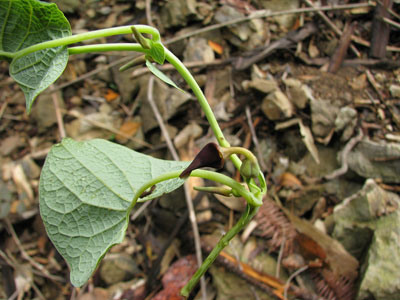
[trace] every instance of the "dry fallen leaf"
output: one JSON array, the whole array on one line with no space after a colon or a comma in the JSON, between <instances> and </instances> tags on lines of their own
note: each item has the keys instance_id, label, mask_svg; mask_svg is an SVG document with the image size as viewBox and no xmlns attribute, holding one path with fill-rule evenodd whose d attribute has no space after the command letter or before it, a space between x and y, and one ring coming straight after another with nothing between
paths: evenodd
<instances>
[{"instance_id":1,"label":"dry fallen leaf","mask_svg":"<svg viewBox=\"0 0 400 300\"><path fill-rule=\"evenodd\" d=\"M131 137L135 135L139 129L141 125L141 122L127 121L123 123L119 129L119 131L125 135L125 136L124 136L122 135L120 134L116 135L116 140L121 143L123 143L127 141L127 139L128 138L124 137L127 136Z\"/></svg>"},{"instance_id":2,"label":"dry fallen leaf","mask_svg":"<svg viewBox=\"0 0 400 300\"><path fill-rule=\"evenodd\" d=\"M299 118L299 122L300 132L304 143L311 154L313 158L316 162L318 164L320 163L318 151L314 143L314 141L313 136L309 127L305 126L301 120Z\"/></svg>"},{"instance_id":3,"label":"dry fallen leaf","mask_svg":"<svg viewBox=\"0 0 400 300\"><path fill-rule=\"evenodd\" d=\"M120 97L120 95L111 89L107 89L107 94L106 92L105 98L107 102L111 102L115 100L119 97Z\"/></svg>"},{"instance_id":4,"label":"dry fallen leaf","mask_svg":"<svg viewBox=\"0 0 400 300\"><path fill-rule=\"evenodd\" d=\"M294 174L287 172L285 172L281 175L280 180L280 185L283 187L298 189L303 187L301 182Z\"/></svg>"},{"instance_id":5,"label":"dry fallen leaf","mask_svg":"<svg viewBox=\"0 0 400 300\"><path fill-rule=\"evenodd\" d=\"M212 48L214 52L218 53L220 55L224 54L223 53L223 47L219 44L210 40L208 40L208 45Z\"/></svg>"},{"instance_id":6,"label":"dry fallen leaf","mask_svg":"<svg viewBox=\"0 0 400 300\"><path fill-rule=\"evenodd\" d=\"M152 300L181 300L186 299L180 295L180 291L186 284L190 279L195 272L197 268L197 263L194 255L190 255L183 257L174 263L173 263L163 277L162 282L163 286L163 290L158 293Z\"/></svg>"}]
</instances>

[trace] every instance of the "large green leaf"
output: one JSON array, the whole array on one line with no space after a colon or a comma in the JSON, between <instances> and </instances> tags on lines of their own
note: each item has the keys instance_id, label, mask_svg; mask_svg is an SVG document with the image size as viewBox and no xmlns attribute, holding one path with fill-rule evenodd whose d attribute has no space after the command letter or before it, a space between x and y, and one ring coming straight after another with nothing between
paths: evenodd
<instances>
[{"instance_id":1,"label":"large green leaf","mask_svg":"<svg viewBox=\"0 0 400 300\"><path fill-rule=\"evenodd\" d=\"M69 22L55 4L51 4L34 0L0 0L0 58L11 57L19 51L30 46L43 42L72 35ZM27 111L30 111L33 102L37 95L44 90L56 80L63 73L68 61L68 51L66 46L40 50L21 57L15 57L11 60L10 69L10 74L20 86L25 94Z\"/></svg>"},{"instance_id":2,"label":"large green leaf","mask_svg":"<svg viewBox=\"0 0 400 300\"><path fill-rule=\"evenodd\" d=\"M71 271L70 279L73 285L80 286L86 282L93 272L101 259L112 245L122 242L128 222L128 209L139 188L150 180L167 172L184 169L189 163L161 160L139 153L122 146L103 140L94 140L82 142L77 142L71 139L64 139L61 143L53 146L42 169L39 188L40 212L48 234L57 249L69 264ZM182 185L184 181L178 178L157 184L155 190L144 199L151 199L172 191Z\"/></svg>"}]
</instances>

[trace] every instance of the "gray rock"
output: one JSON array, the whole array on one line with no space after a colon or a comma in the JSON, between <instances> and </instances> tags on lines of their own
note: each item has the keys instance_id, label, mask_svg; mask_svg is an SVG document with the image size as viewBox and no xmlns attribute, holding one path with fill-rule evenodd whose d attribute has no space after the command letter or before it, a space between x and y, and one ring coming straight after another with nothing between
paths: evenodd
<instances>
[{"instance_id":1,"label":"gray rock","mask_svg":"<svg viewBox=\"0 0 400 300\"><path fill-rule=\"evenodd\" d=\"M260 0L259 2L262 6L264 8L273 11L277 11L295 9L299 7L299 1L297 0ZM293 27L294 23L296 20L297 16L293 14L285 14L285 15L273 17L274 21L276 22L282 27L289 30L289 29Z\"/></svg>"},{"instance_id":2,"label":"gray rock","mask_svg":"<svg viewBox=\"0 0 400 300\"><path fill-rule=\"evenodd\" d=\"M374 142L370 140L363 140L349 153L348 160L349 168L362 177L367 178L380 178L383 182L396 183L400 183L400 143L388 143L384 141L379 142Z\"/></svg>"},{"instance_id":3,"label":"gray rock","mask_svg":"<svg viewBox=\"0 0 400 300\"><path fill-rule=\"evenodd\" d=\"M108 254L104 259L101 264L100 269L100 275L102 279L107 285L111 285L123 281L131 280L133 276L139 272L139 270L135 262L130 255L123 254L119 254L115 253L113 254Z\"/></svg>"},{"instance_id":4,"label":"gray rock","mask_svg":"<svg viewBox=\"0 0 400 300\"><path fill-rule=\"evenodd\" d=\"M292 104L286 96L286 95L279 90L278 89L264 98L262 104L261 108L264 113L269 119L273 121L285 119L289 118L293 115L294 109Z\"/></svg>"},{"instance_id":5,"label":"gray rock","mask_svg":"<svg viewBox=\"0 0 400 300\"><path fill-rule=\"evenodd\" d=\"M37 123L39 132L41 133L46 132L49 128L57 123L54 105L53 100L51 94L42 94L36 99L32 108L32 112L31 114L33 118ZM60 108L64 108L64 103L62 99L61 92L57 92L57 98Z\"/></svg>"},{"instance_id":6,"label":"gray rock","mask_svg":"<svg viewBox=\"0 0 400 300\"><path fill-rule=\"evenodd\" d=\"M243 17L244 17L244 15L233 7L226 5L221 6L216 12L214 17L216 22L218 23L222 23ZM252 31L247 24L242 22L228 27L229 31L235 35L241 42L248 40L249 36L251 35Z\"/></svg>"},{"instance_id":7,"label":"gray rock","mask_svg":"<svg viewBox=\"0 0 400 300\"><path fill-rule=\"evenodd\" d=\"M322 163L318 164L312 157L311 153L307 153L302 160L298 161L300 165L306 167L306 172L308 176L320 178L340 167L337 161L337 149L330 147L325 147L317 144L318 155L319 153L319 158Z\"/></svg>"},{"instance_id":8,"label":"gray rock","mask_svg":"<svg viewBox=\"0 0 400 300\"><path fill-rule=\"evenodd\" d=\"M400 249L398 245L400 244L400 197L393 193L385 191L376 184L372 179L368 179L365 184L362 190L352 196L348 197L340 204L335 207L334 212L335 227L332 235L341 242L348 251L359 258L365 257L360 273L360 286L357 299L361 300L368 299L380 299L378 300L400 299Z\"/></svg>"},{"instance_id":9,"label":"gray rock","mask_svg":"<svg viewBox=\"0 0 400 300\"><path fill-rule=\"evenodd\" d=\"M178 0L176 1L167 1L165 5L162 8L160 14L161 21L164 26L168 28L171 27L186 26L190 18L196 14L196 6L197 4L195 0Z\"/></svg>"},{"instance_id":10,"label":"gray rock","mask_svg":"<svg viewBox=\"0 0 400 300\"><path fill-rule=\"evenodd\" d=\"M194 37L196 38L190 38L183 55L184 55L184 62L192 62L196 61L205 62L210 62L214 60L215 58L214 52L210 46L208 44L206 39L204 38L200 38Z\"/></svg>"},{"instance_id":11,"label":"gray rock","mask_svg":"<svg viewBox=\"0 0 400 300\"><path fill-rule=\"evenodd\" d=\"M135 95L139 89L140 88L140 84L138 80L134 80L131 78L132 74L133 73L128 70L129 71L120 72L119 69L120 66L116 66L118 67L112 68L112 73L114 80L118 87L118 90L124 103L131 103L133 100L133 95ZM118 59L115 57L111 57L112 61Z\"/></svg>"},{"instance_id":12,"label":"gray rock","mask_svg":"<svg viewBox=\"0 0 400 300\"><path fill-rule=\"evenodd\" d=\"M245 91L246 91L251 88L259 91L263 93L268 94L279 89L277 84L275 80L271 80L259 78L256 78L252 80L246 80L242 82L242 86Z\"/></svg>"},{"instance_id":13,"label":"gray rock","mask_svg":"<svg viewBox=\"0 0 400 300\"><path fill-rule=\"evenodd\" d=\"M351 107L345 106L340 109L335 121L335 130L338 131L342 131L341 141L344 142L348 140L353 135L355 127L357 123L357 111Z\"/></svg>"},{"instance_id":14,"label":"gray rock","mask_svg":"<svg viewBox=\"0 0 400 300\"><path fill-rule=\"evenodd\" d=\"M13 152L19 147L23 145L23 143L20 136L16 135L14 136L10 136L2 140L0 144L0 154L4 156L8 156L9 155Z\"/></svg>"},{"instance_id":15,"label":"gray rock","mask_svg":"<svg viewBox=\"0 0 400 300\"><path fill-rule=\"evenodd\" d=\"M311 109L312 129L313 133L318 137L326 137L335 126L335 122L339 109L338 107L325 100L317 100L313 99L315 100L311 100Z\"/></svg>"},{"instance_id":16,"label":"gray rock","mask_svg":"<svg viewBox=\"0 0 400 300\"><path fill-rule=\"evenodd\" d=\"M304 109L306 106L309 99L308 93L309 94L310 93L309 88L305 85L304 85L298 80L293 78L289 78L289 79L284 80L284 82L288 90L289 99L296 107L300 109Z\"/></svg>"},{"instance_id":17,"label":"gray rock","mask_svg":"<svg viewBox=\"0 0 400 300\"><path fill-rule=\"evenodd\" d=\"M181 105L190 99L190 94L182 92L174 88L171 88L164 83L160 80L156 78L154 81L154 89L153 93L155 102L163 119L163 120L167 120L177 113L178 110ZM138 80L143 84L140 84L140 89L135 101L139 101L141 106L140 113L141 118L143 122L142 124L144 133L158 126L158 124L155 118L152 110L147 98L148 82L148 76L143 76Z\"/></svg>"},{"instance_id":18,"label":"gray rock","mask_svg":"<svg viewBox=\"0 0 400 300\"><path fill-rule=\"evenodd\" d=\"M1 180L3 179L0 179L0 219L7 217L7 216L9 212L12 200L12 193L6 183Z\"/></svg>"},{"instance_id":19,"label":"gray rock","mask_svg":"<svg viewBox=\"0 0 400 300\"><path fill-rule=\"evenodd\" d=\"M389 88L390 92L392 96L392 97L399 98L400 98L400 85L398 85L392 84Z\"/></svg>"},{"instance_id":20,"label":"gray rock","mask_svg":"<svg viewBox=\"0 0 400 300\"><path fill-rule=\"evenodd\" d=\"M39 178L41 169L40 168L31 158L27 157L25 157L21 162L22 167L28 179L37 179Z\"/></svg>"}]
</instances>

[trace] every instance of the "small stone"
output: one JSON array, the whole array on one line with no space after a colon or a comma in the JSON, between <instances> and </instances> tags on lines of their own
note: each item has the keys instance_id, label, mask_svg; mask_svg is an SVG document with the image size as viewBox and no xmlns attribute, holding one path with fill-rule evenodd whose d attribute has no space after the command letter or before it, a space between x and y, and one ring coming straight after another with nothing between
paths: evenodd
<instances>
[{"instance_id":1,"label":"small stone","mask_svg":"<svg viewBox=\"0 0 400 300\"><path fill-rule=\"evenodd\" d=\"M223 23L235 19L243 17L244 15L233 7L228 5L224 5L218 9L215 14L214 18L217 23ZM252 33L252 31L246 23L240 23L233 25L229 26L228 29L239 41L246 41ZM229 40L234 44L237 42Z\"/></svg>"},{"instance_id":2,"label":"small stone","mask_svg":"<svg viewBox=\"0 0 400 300\"><path fill-rule=\"evenodd\" d=\"M400 242L400 199L398 195L384 190L378 186L374 180L368 179L365 183L364 187L357 193L343 200L343 202L335 207L333 216L335 221L333 236L341 242L345 248L358 258L362 258L363 264L361 267L360 284L357 299L361 300L372 299L399 299L400 291L400 278L399 274L400 266L400 250L399 246Z\"/></svg>"},{"instance_id":3,"label":"small stone","mask_svg":"<svg viewBox=\"0 0 400 300\"><path fill-rule=\"evenodd\" d=\"M101 8L97 11L101 14L104 15L108 15L112 12L112 8L109 6L101 6Z\"/></svg>"},{"instance_id":4,"label":"small stone","mask_svg":"<svg viewBox=\"0 0 400 300\"><path fill-rule=\"evenodd\" d=\"M389 88L390 92L392 96L392 97L399 98L400 98L400 85L398 85L392 84Z\"/></svg>"},{"instance_id":5,"label":"small stone","mask_svg":"<svg viewBox=\"0 0 400 300\"><path fill-rule=\"evenodd\" d=\"M335 121L335 128L336 132L343 131L341 138L341 141L344 142L350 139L354 132L354 130L357 124L357 111L351 107L345 106L340 109Z\"/></svg>"},{"instance_id":6,"label":"small stone","mask_svg":"<svg viewBox=\"0 0 400 300\"><path fill-rule=\"evenodd\" d=\"M81 97L78 96L74 96L69 99L71 100L69 100L72 105L77 106L81 106L83 102Z\"/></svg>"},{"instance_id":7,"label":"small stone","mask_svg":"<svg viewBox=\"0 0 400 300\"><path fill-rule=\"evenodd\" d=\"M107 285L111 285L120 282L129 280L133 278L133 276L139 272L139 270L134 260L129 255L123 254L114 254L114 253L106 256L102 262L100 269L100 275L102 279Z\"/></svg>"},{"instance_id":8,"label":"small stone","mask_svg":"<svg viewBox=\"0 0 400 300\"><path fill-rule=\"evenodd\" d=\"M349 84L354 90L362 90L366 88L368 83L366 73L362 73L362 74L354 78Z\"/></svg>"},{"instance_id":9,"label":"small stone","mask_svg":"<svg viewBox=\"0 0 400 300\"><path fill-rule=\"evenodd\" d=\"M41 170L39 166L30 158L29 157L25 157L21 162L23 170L26 175L28 179L32 180L33 179L38 179L40 175Z\"/></svg>"},{"instance_id":10,"label":"small stone","mask_svg":"<svg viewBox=\"0 0 400 300\"><path fill-rule=\"evenodd\" d=\"M349 168L355 172L360 176L366 178L380 178L383 182L392 183L400 183L400 143L389 143L384 141L376 142L366 139L359 142L353 150L349 154L347 160L348 160Z\"/></svg>"},{"instance_id":11,"label":"small stone","mask_svg":"<svg viewBox=\"0 0 400 300\"><path fill-rule=\"evenodd\" d=\"M283 81L288 89L288 92L290 100L296 107L300 109L304 109L306 106L309 99L308 96L307 86L303 85L299 80L292 78L290 78Z\"/></svg>"},{"instance_id":12,"label":"small stone","mask_svg":"<svg viewBox=\"0 0 400 300\"><path fill-rule=\"evenodd\" d=\"M243 81L242 84L243 89L246 91L251 88L257 90L266 94L268 94L274 91L278 90L278 86L275 80L271 80L265 79L257 78L250 81L248 80Z\"/></svg>"},{"instance_id":13,"label":"small stone","mask_svg":"<svg viewBox=\"0 0 400 300\"><path fill-rule=\"evenodd\" d=\"M331 131L334 127L336 118L339 108L328 101L324 100L317 100L315 99L310 101L311 105L312 130L315 136L320 137L324 137L328 136Z\"/></svg>"},{"instance_id":14,"label":"small stone","mask_svg":"<svg viewBox=\"0 0 400 300\"><path fill-rule=\"evenodd\" d=\"M178 112L178 110L182 104L189 100L191 96L189 93L183 93L175 88L171 88L159 79L154 79L154 100L164 121L169 119ZM156 120L152 109L149 103L147 98L148 84L148 76L143 76L139 79L140 85L140 89L135 101L139 101L142 105L140 109L140 115L143 121L142 125L144 133L145 133L159 125Z\"/></svg>"},{"instance_id":15,"label":"small stone","mask_svg":"<svg viewBox=\"0 0 400 300\"><path fill-rule=\"evenodd\" d=\"M32 116L36 121L38 125L38 129L40 133L46 132L49 128L57 123L54 104L51 94L42 94L36 99L32 109ZM57 99L60 109L65 107L63 102L61 92L57 92Z\"/></svg>"},{"instance_id":16,"label":"small stone","mask_svg":"<svg viewBox=\"0 0 400 300\"><path fill-rule=\"evenodd\" d=\"M0 145L0 154L3 156L7 156L11 154L13 152L20 146L22 145L22 142L20 137L16 135L14 136L10 136L4 139L3 140Z\"/></svg>"},{"instance_id":17,"label":"small stone","mask_svg":"<svg viewBox=\"0 0 400 300\"><path fill-rule=\"evenodd\" d=\"M179 27L186 26L191 17L196 15L196 4L197 6L196 0L178 0L176 1L169 1L165 3L161 10L160 15L161 21L163 25L168 28L173 27Z\"/></svg>"},{"instance_id":18,"label":"small stone","mask_svg":"<svg viewBox=\"0 0 400 300\"><path fill-rule=\"evenodd\" d=\"M7 216L10 210L10 206L12 201L12 193L6 183L4 182L0 179L0 219L1 219Z\"/></svg>"},{"instance_id":19,"label":"small stone","mask_svg":"<svg viewBox=\"0 0 400 300\"><path fill-rule=\"evenodd\" d=\"M208 44L206 39L204 38L199 38L195 37L197 38L190 38L183 55L184 55L184 62L210 62L214 60L215 58L214 52L210 46Z\"/></svg>"},{"instance_id":20,"label":"small stone","mask_svg":"<svg viewBox=\"0 0 400 300\"><path fill-rule=\"evenodd\" d=\"M293 106L285 94L278 90L265 97L262 103L261 108L264 113L269 119L273 121L285 119L290 118L293 114Z\"/></svg>"},{"instance_id":21,"label":"small stone","mask_svg":"<svg viewBox=\"0 0 400 300\"><path fill-rule=\"evenodd\" d=\"M260 1L260 3L263 7L264 9L269 10L274 12L277 11L282 11L295 9L299 7L300 3L300 1L287 0L270 0L266 1ZM281 27L288 30L292 28L293 27L295 22L296 22L297 16L293 14L283 14L285 15L277 16L273 17L273 20L278 23Z\"/></svg>"}]
</instances>

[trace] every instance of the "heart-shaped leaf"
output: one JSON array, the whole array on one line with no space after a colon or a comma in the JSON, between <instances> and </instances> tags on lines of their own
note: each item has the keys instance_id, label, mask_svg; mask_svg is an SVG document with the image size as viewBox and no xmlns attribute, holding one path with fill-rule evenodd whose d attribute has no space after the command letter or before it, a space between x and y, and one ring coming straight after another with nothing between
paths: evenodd
<instances>
[{"instance_id":1,"label":"heart-shaped leaf","mask_svg":"<svg viewBox=\"0 0 400 300\"><path fill-rule=\"evenodd\" d=\"M30 111L34 100L38 94L44 90L56 80L63 73L68 61L68 51L66 46L40 50L20 57L16 55L18 51L33 45L43 42L72 35L69 22L55 4L51 4L35 0L0 0L0 57L12 58L10 66L10 74L21 87L25 95L27 111Z\"/></svg>"},{"instance_id":2,"label":"heart-shaped leaf","mask_svg":"<svg viewBox=\"0 0 400 300\"><path fill-rule=\"evenodd\" d=\"M39 189L40 212L48 234L57 249L68 263L71 270L70 278L73 285L80 286L87 281L108 249L115 244L122 242L128 223L129 208L139 189L152 179L168 172L184 169L189 163L161 160L139 153L122 146L103 140L94 140L82 142L77 142L71 139L64 139L61 143L53 146L47 157L41 173ZM176 178L159 183L151 194L140 200L153 199L163 194L171 192L183 184L183 180Z\"/></svg>"}]
</instances>

